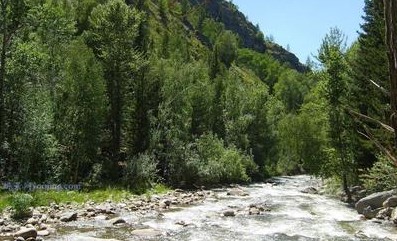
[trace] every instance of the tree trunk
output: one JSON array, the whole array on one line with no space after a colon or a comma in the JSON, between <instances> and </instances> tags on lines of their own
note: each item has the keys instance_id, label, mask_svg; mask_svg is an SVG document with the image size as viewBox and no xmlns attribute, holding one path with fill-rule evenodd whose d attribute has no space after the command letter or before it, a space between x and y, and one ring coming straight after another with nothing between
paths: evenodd
<instances>
[{"instance_id":1,"label":"tree trunk","mask_svg":"<svg viewBox=\"0 0 397 241\"><path fill-rule=\"evenodd\" d=\"M390 116L391 126L397 131L397 4L396 0L384 0L384 4L386 27L386 43L388 50L389 67L390 85L390 94L391 114L391 118ZM397 132L395 132L394 141L394 145L397 149Z\"/></svg>"},{"instance_id":2,"label":"tree trunk","mask_svg":"<svg viewBox=\"0 0 397 241\"><path fill-rule=\"evenodd\" d=\"M6 58L7 36L7 11L7 0L2 0L1 3L1 7L2 27L1 25L2 31L2 43L1 47L0 66L0 151L3 144L5 139L5 105L4 92L5 72Z\"/></svg>"}]
</instances>

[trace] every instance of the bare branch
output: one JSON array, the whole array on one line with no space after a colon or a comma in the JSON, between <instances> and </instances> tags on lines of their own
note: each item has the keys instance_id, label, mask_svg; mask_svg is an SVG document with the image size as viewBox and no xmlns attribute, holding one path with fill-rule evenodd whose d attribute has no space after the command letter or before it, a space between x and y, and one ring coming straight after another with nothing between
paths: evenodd
<instances>
[{"instance_id":1,"label":"bare branch","mask_svg":"<svg viewBox=\"0 0 397 241\"><path fill-rule=\"evenodd\" d=\"M373 80L369 79L370 84L371 83L379 89L380 89L382 93L388 97L390 97L390 92L383 87Z\"/></svg>"},{"instance_id":2,"label":"bare branch","mask_svg":"<svg viewBox=\"0 0 397 241\"><path fill-rule=\"evenodd\" d=\"M363 127L367 134L360 132L359 133L367 138L373 142L381 152L383 152L388 158L390 160L397 166L397 158L393 155L392 151L391 151L381 144L374 136L371 132L369 128L364 124L363 123Z\"/></svg>"},{"instance_id":3,"label":"bare branch","mask_svg":"<svg viewBox=\"0 0 397 241\"><path fill-rule=\"evenodd\" d=\"M347 108L347 111L351 114L363 120L373 123L377 124L382 127L388 131L392 133L395 133L395 129L390 126L381 122L381 121L375 119L363 114L357 112L349 108Z\"/></svg>"}]
</instances>

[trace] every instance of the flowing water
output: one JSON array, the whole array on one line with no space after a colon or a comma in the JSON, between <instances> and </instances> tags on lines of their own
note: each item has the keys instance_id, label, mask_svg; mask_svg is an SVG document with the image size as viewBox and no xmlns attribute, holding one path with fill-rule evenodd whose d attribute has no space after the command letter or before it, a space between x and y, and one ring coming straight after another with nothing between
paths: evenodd
<instances>
[{"instance_id":1,"label":"flowing water","mask_svg":"<svg viewBox=\"0 0 397 241\"><path fill-rule=\"evenodd\" d=\"M275 184L266 183L247 186L242 188L250 195L244 197L228 196L225 189L213 190L216 194L216 198L209 198L199 205L185 207L173 208L159 216L156 212L144 214L126 213L120 215L129 223L135 223L135 227L128 226L112 227L106 221L78 222L70 223L63 227L57 235L48 240L62 240L66 241L83 240L101 240L105 239L116 240L253 240L287 241L343 240L397 240L397 228L389 224L379 224L372 221L361 220L357 212L338 200L319 195L301 193L304 188L317 185L318 181L308 176L274 178ZM142 237L135 236L131 233L135 228L150 227L161 232L161 236ZM248 215L247 207L254 204L268 207L270 211L263 212L259 215ZM234 210L237 215L233 217L223 217L224 210Z\"/></svg>"}]
</instances>

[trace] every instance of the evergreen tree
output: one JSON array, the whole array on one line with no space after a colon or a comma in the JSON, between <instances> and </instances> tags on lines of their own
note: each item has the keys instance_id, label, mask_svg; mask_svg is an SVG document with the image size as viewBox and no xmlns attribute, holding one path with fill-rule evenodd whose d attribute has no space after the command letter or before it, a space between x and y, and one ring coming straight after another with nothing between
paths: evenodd
<instances>
[{"instance_id":1,"label":"evergreen tree","mask_svg":"<svg viewBox=\"0 0 397 241\"><path fill-rule=\"evenodd\" d=\"M124 1L120 0L112 0L104 4L97 6L92 12L90 19L90 28L87 35L87 40L89 44L93 48L96 55L101 61L103 65L108 97L110 105L109 112L107 118L107 126L110 136L108 147L108 153L109 157L112 162L109 168L113 175L117 176L118 174L116 170L117 162L122 160L121 149L123 142L123 134L122 130L126 128L125 123L126 111L126 101L133 98L132 94L135 84L132 79L134 71L139 70L140 63L138 60L140 55L135 49L134 41L138 35L138 30L141 22L142 16L138 11L126 5Z\"/></svg>"},{"instance_id":2,"label":"evergreen tree","mask_svg":"<svg viewBox=\"0 0 397 241\"><path fill-rule=\"evenodd\" d=\"M334 148L339 168L337 169L335 174L341 178L344 190L348 198L349 203L351 200L351 195L349 189L348 177L352 172L352 160L354 158L350 139L352 135L350 129L350 120L346 110L347 98L349 94L348 90L347 67L345 56L345 36L338 28L332 28L329 34L326 35L319 50L318 58L324 66L326 82L326 90L327 100L329 107L328 113L329 117L329 135L332 148Z\"/></svg>"},{"instance_id":3,"label":"evergreen tree","mask_svg":"<svg viewBox=\"0 0 397 241\"><path fill-rule=\"evenodd\" d=\"M98 154L101 139L103 135L102 131L103 129L106 104L105 85L101 67L90 49L80 40L76 40L69 46L65 63L65 70L64 79L60 85L57 95L55 120L57 124L56 129L56 133L59 143L62 147L62 160L57 167L57 173L60 180L68 181L72 183L76 183L87 178L87 173L91 173L93 164L99 159Z\"/></svg>"}]
</instances>

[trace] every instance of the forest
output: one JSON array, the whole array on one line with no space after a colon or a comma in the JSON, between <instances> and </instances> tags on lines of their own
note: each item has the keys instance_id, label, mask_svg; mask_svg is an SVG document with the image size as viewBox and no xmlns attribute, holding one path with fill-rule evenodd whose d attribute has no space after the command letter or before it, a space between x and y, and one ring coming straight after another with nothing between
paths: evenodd
<instances>
[{"instance_id":1,"label":"forest","mask_svg":"<svg viewBox=\"0 0 397 241\"><path fill-rule=\"evenodd\" d=\"M281 47L238 11L237 7L230 1L175 0L0 0L0 11L0 181L46 183L81 184L88 188L99 188L105 186L119 186L140 192L159 182L171 187L191 188L231 183L248 183L279 175L312 174L338 183L349 196L349 187L363 185L372 192L394 188L397 184L394 124L395 103L389 101L395 96L390 79L387 39L393 39L393 34L387 36L383 1L365 0L365 15L358 40L350 46L346 46L346 37L340 29L333 27L325 37L314 59L301 65L294 55Z\"/></svg>"}]
</instances>

